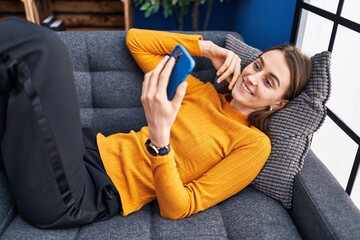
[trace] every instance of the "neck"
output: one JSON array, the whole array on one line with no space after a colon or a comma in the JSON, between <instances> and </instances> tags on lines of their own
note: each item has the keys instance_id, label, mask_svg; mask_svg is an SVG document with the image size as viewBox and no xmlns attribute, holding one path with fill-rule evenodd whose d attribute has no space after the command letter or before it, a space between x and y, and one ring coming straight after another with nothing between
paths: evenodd
<instances>
[{"instance_id":1,"label":"neck","mask_svg":"<svg viewBox=\"0 0 360 240\"><path fill-rule=\"evenodd\" d=\"M242 108L242 106L238 106L240 105L236 104L236 100L235 102L234 99L231 99L231 101L229 102L232 107L239 112L244 115L247 116L251 113L251 111L247 109Z\"/></svg>"}]
</instances>

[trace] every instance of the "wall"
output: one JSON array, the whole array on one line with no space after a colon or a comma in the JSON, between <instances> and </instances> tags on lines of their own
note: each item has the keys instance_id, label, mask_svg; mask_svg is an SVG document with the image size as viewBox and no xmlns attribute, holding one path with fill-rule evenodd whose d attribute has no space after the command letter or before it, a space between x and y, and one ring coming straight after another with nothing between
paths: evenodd
<instances>
[{"instance_id":1,"label":"wall","mask_svg":"<svg viewBox=\"0 0 360 240\"><path fill-rule=\"evenodd\" d=\"M296 2L296 0L273 0L269 1L265 0L239 0L234 7L235 12L233 18L234 25L233 30L242 34L246 42L251 45L263 50L269 47L285 43L289 43L290 39L293 19Z\"/></svg>"},{"instance_id":2,"label":"wall","mask_svg":"<svg viewBox=\"0 0 360 240\"><path fill-rule=\"evenodd\" d=\"M178 30L178 23L175 15L174 15L165 19L164 20L161 8L158 13L147 18L144 17L144 12L137 9L140 7L134 7L134 27L139 28L151 29L162 30ZM214 0L211 17L208 30L232 30L233 25L232 21L232 17L233 7L237 1L235 0L224 0L222 3L218 0ZM199 30L203 30L202 29L206 13L206 5L200 5L199 11L200 19L200 26ZM191 13L188 13L184 18L184 30L188 31L192 30L191 25Z\"/></svg>"},{"instance_id":3,"label":"wall","mask_svg":"<svg viewBox=\"0 0 360 240\"><path fill-rule=\"evenodd\" d=\"M285 43L289 43L290 39L294 12L295 8L296 0L273 0L269 1L265 0L224 0L221 4L219 0L214 0L213 10L209 26L209 30L224 30L235 31L243 35L247 43L262 50L272 46ZM144 13L135 8L134 17L134 27L161 30L178 30L178 24L175 16L164 19L161 12L148 18L144 18ZM184 30L191 30L191 18L189 13L185 19ZM206 6L202 6L200 10L201 19L200 20L202 26L206 10Z\"/></svg>"}]
</instances>

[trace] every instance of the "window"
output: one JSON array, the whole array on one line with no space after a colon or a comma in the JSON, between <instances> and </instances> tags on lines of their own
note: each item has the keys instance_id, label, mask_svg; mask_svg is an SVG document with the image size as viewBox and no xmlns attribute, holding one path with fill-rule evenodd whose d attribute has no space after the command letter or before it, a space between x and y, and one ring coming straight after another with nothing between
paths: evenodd
<instances>
[{"instance_id":1,"label":"window","mask_svg":"<svg viewBox=\"0 0 360 240\"><path fill-rule=\"evenodd\" d=\"M326 1L320 0L298 0L296 7L291 42L296 44L297 46L310 55L327 50L332 52L332 67L331 71L332 81L332 90L328 105L328 116L319 131L314 134L312 149L315 153L324 163L350 195L355 204L360 208L360 174L356 174L360 163L360 93L360 70L359 66L360 46L360 16L357 10L360 10L360 1L356 0L330 0Z\"/></svg>"}]
</instances>

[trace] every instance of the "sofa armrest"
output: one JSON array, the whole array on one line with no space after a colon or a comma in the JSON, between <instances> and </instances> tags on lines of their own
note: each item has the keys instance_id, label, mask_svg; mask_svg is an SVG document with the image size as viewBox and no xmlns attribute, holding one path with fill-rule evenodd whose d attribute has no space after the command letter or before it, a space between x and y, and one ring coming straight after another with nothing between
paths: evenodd
<instances>
[{"instance_id":1,"label":"sofa armrest","mask_svg":"<svg viewBox=\"0 0 360 240\"><path fill-rule=\"evenodd\" d=\"M301 235L305 239L360 239L360 211L354 204L348 195L330 172L311 150L307 156L302 170L295 177L293 194L292 207L290 214Z\"/></svg>"}]
</instances>

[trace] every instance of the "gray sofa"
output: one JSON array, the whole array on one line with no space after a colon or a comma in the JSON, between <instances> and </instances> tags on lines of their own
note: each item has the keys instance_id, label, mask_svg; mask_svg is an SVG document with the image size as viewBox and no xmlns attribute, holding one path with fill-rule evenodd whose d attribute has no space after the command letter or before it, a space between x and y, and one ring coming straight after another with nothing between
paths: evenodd
<instances>
[{"instance_id":1,"label":"gray sofa","mask_svg":"<svg viewBox=\"0 0 360 240\"><path fill-rule=\"evenodd\" d=\"M360 239L360 212L336 180L311 150L306 157L303 169L296 175L294 184L292 206L290 210L285 209L279 202L250 186L231 198L205 211L185 219L173 221L160 217L156 200L128 217L117 216L109 220L71 229L49 230L38 229L28 224L17 214L16 205L6 178L0 174L0 239L145 239L318 239ZM141 86L143 74L134 62L125 45L126 32L120 31L110 32L60 32L59 36L63 39L69 50L73 63L77 89L79 94L82 122L84 127L92 127L106 134L117 132L127 132L131 129L137 130L146 123L140 100ZM194 75L202 79L214 79L215 73L206 59L198 59ZM201 32L204 37L224 46L227 32L209 32Z\"/></svg>"}]
</instances>

